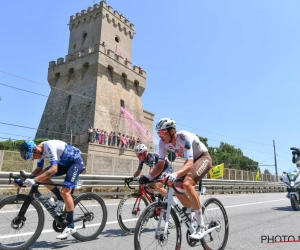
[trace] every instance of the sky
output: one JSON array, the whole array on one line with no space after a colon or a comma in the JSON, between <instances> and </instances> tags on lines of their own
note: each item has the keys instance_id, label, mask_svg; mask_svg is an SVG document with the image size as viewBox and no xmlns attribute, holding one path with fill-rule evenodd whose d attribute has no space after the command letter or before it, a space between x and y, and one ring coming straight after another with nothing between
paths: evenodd
<instances>
[{"instance_id":1,"label":"sky","mask_svg":"<svg viewBox=\"0 0 300 250\"><path fill-rule=\"evenodd\" d=\"M207 138L209 146L217 147L222 141L241 149L246 156L258 162L262 171L266 169L275 174L273 140L275 140L278 175L292 166L290 146L300 147L297 119L299 102L296 95L300 92L299 78L300 38L300 18L299 14L300 2L296 0L285 1L273 0L218 0L212 1L196 0L176 1L178 0L152 1L128 0L107 0L107 5L121 13L135 25L135 33L132 49L132 63L139 65L147 72L146 89L142 97L143 108L155 114L154 124L162 117L170 117L178 123L177 130L186 130ZM50 90L47 80L48 63L67 54L69 38L68 24L70 16L99 2L91 0L54 0L50 1L30 0L2 1L0 20L1 25L0 82L0 140L33 138L39 125Z\"/></svg>"}]
</instances>

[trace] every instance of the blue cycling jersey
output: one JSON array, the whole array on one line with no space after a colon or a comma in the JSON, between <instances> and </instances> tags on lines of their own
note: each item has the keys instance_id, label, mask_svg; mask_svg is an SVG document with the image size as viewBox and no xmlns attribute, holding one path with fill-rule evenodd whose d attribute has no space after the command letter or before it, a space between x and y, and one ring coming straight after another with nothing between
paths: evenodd
<instances>
[{"instance_id":1,"label":"blue cycling jersey","mask_svg":"<svg viewBox=\"0 0 300 250\"><path fill-rule=\"evenodd\" d=\"M68 166L81 156L81 151L77 148L70 145L62 141L58 140L50 140L41 143L44 147L42 158L38 160L37 165L39 167L43 167L44 165L44 158L49 158L50 160L50 165L59 164L59 165Z\"/></svg>"}]
</instances>

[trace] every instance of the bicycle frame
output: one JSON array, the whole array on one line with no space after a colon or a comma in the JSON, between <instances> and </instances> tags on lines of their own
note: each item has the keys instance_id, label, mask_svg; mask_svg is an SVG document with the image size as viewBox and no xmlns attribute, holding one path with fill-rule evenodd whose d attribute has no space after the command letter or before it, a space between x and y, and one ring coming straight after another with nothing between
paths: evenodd
<instances>
[{"instance_id":1,"label":"bicycle frame","mask_svg":"<svg viewBox=\"0 0 300 250\"><path fill-rule=\"evenodd\" d=\"M172 206L174 208L176 212L180 217L185 224L190 234L192 234L196 232L197 228L194 228L189 217L181 208L177 202L173 197L174 193L174 189L171 185L170 187L169 185L167 195L165 200L166 206L165 211L166 209L166 217L165 221L166 221L164 228L164 232L163 237L166 238L167 236L169 220L169 216L171 211ZM156 230L155 234L155 238L159 237L158 236L158 231L160 227L162 219L164 213L161 213ZM207 229L204 234L203 237L209 233L215 230L217 230L221 227L219 223L217 226ZM215 221L217 221L214 217L215 216L211 216L213 217ZM201 202L201 206L205 207ZM182 194L182 192L178 192L178 190L176 191L181 194Z\"/></svg>"}]
</instances>

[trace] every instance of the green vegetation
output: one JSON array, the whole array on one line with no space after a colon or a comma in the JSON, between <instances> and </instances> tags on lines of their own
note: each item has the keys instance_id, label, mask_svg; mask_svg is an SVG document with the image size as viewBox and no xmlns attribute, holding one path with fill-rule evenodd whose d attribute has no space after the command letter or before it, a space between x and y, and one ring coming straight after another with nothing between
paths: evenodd
<instances>
[{"instance_id":1,"label":"green vegetation","mask_svg":"<svg viewBox=\"0 0 300 250\"><path fill-rule=\"evenodd\" d=\"M249 171L255 172L258 168L258 162L255 161L246 156L244 156L242 151L238 148L236 148L233 146L227 143L221 142L219 147L209 147L207 142L207 138L199 137L201 136L197 135L201 141L202 142L208 147L209 152L212 157L213 163L213 165L217 165L223 163L225 168L226 168Z\"/></svg>"},{"instance_id":2,"label":"green vegetation","mask_svg":"<svg viewBox=\"0 0 300 250\"><path fill-rule=\"evenodd\" d=\"M33 168L33 160L29 160L27 161L23 160L20 156L19 149L24 140L19 140L15 141L9 140L4 141L0 142L0 150L5 150L5 152L3 156L3 161L1 171L4 172L19 172L20 170L24 170L27 172L32 172ZM37 139L33 141L37 144L50 139L40 138L42 139ZM45 167L49 163L49 159L45 159Z\"/></svg>"}]
</instances>

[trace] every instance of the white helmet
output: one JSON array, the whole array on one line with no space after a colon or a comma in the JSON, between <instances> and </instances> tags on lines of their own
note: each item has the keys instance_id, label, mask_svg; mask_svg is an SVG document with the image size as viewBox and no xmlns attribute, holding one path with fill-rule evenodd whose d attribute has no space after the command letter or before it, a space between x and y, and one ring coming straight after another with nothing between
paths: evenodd
<instances>
[{"instance_id":1,"label":"white helmet","mask_svg":"<svg viewBox=\"0 0 300 250\"><path fill-rule=\"evenodd\" d=\"M140 144L135 147L135 153L137 154L142 153L146 151L147 151L147 147L143 144Z\"/></svg>"},{"instance_id":2,"label":"white helmet","mask_svg":"<svg viewBox=\"0 0 300 250\"><path fill-rule=\"evenodd\" d=\"M155 129L157 130L161 130L165 129L174 128L176 129L176 122L170 118L163 118L159 120L156 125Z\"/></svg>"}]
</instances>

